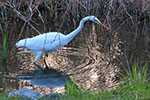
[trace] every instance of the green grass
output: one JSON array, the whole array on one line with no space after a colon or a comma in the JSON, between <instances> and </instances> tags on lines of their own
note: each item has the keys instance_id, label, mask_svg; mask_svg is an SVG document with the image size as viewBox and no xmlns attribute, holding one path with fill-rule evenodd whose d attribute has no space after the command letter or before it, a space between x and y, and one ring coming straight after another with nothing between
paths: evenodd
<instances>
[{"instance_id":1,"label":"green grass","mask_svg":"<svg viewBox=\"0 0 150 100\"><path fill-rule=\"evenodd\" d=\"M140 70L137 63L134 63L132 67L132 73L129 73L127 70L127 76L122 76L122 83L120 87L119 85L116 89L108 91L104 91L99 93L89 92L85 91L81 86L81 85L78 87L75 86L75 81L74 79L71 85L68 81L67 84L67 88L65 94L68 95L68 98L62 99L60 96L60 100L150 100L150 81L149 83L146 79L147 71L147 67L146 65ZM7 98L7 100L20 100L16 98L10 99L8 97L8 93L6 92L1 96L0 100L6 100L3 98ZM41 100L45 100L43 99L38 99Z\"/></svg>"},{"instance_id":2,"label":"green grass","mask_svg":"<svg viewBox=\"0 0 150 100\"><path fill-rule=\"evenodd\" d=\"M7 61L7 42L8 34L4 34L3 41L3 54L2 59L3 63L3 67L5 67L5 71L8 75Z\"/></svg>"}]
</instances>

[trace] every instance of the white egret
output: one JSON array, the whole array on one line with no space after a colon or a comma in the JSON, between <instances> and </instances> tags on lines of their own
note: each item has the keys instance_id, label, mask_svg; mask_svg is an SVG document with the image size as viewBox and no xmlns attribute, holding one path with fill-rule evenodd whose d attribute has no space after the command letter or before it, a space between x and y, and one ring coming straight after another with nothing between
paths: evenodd
<instances>
[{"instance_id":1,"label":"white egret","mask_svg":"<svg viewBox=\"0 0 150 100\"><path fill-rule=\"evenodd\" d=\"M58 50L60 47L65 45L69 43L80 31L83 27L85 22L89 20L90 21L92 21L103 26L104 27L108 30L110 29L103 24L101 22L97 17L93 16L88 16L86 17L81 20L79 25L77 29L76 29L70 33L66 35L63 34L59 32L50 32L35 36L35 37L23 39L17 42L16 45L18 47L22 47L26 48L30 50L37 55L36 56L36 57L33 62L35 66L36 65L37 66L36 62L40 57L42 54ZM46 66L47 67L46 63L45 63L45 59L44 62Z\"/></svg>"}]
</instances>

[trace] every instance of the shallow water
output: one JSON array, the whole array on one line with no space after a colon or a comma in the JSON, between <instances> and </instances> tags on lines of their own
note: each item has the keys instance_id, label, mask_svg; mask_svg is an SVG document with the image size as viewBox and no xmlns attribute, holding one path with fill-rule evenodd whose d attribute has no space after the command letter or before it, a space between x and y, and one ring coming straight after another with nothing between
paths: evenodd
<instances>
[{"instance_id":1,"label":"shallow water","mask_svg":"<svg viewBox=\"0 0 150 100\"><path fill-rule=\"evenodd\" d=\"M41 72L36 71L30 72L24 72L24 69L20 69L18 65L16 59L11 59L9 54L8 56L7 54L7 65L8 69L6 70L5 66L2 65L2 59L0 59L0 93L3 92L7 87L8 91L14 91L22 88L26 88L24 84L27 84L27 86L34 86L38 87L51 88L62 87L66 85L66 80L70 79L69 78L61 73L62 72L58 72L55 70L54 69L44 70ZM3 51L2 46L2 42L0 45L0 55L2 55ZM20 70L22 71L21 74L19 72ZM8 50L8 51L9 52L11 49ZM13 51L16 52L18 51ZM8 70L8 75L7 73Z\"/></svg>"},{"instance_id":2,"label":"shallow water","mask_svg":"<svg viewBox=\"0 0 150 100\"><path fill-rule=\"evenodd\" d=\"M61 87L66 85L66 81L67 77L64 76L57 72L53 72L49 71L49 74L47 71L46 73L44 72L45 73L38 75L40 74L28 74L24 75L26 74L22 75L18 75L18 79L22 81L26 81L28 84L33 85L39 86L47 88L52 88Z\"/></svg>"}]
</instances>

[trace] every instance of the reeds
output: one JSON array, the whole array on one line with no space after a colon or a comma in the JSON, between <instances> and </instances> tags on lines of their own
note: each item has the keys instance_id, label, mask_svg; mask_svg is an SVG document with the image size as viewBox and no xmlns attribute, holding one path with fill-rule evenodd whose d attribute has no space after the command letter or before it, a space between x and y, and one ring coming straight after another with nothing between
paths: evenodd
<instances>
[{"instance_id":1,"label":"reeds","mask_svg":"<svg viewBox=\"0 0 150 100\"><path fill-rule=\"evenodd\" d=\"M8 35L6 34L4 34L3 43L3 57L2 55L3 67L5 68L5 72L8 74L7 60L7 41Z\"/></svg>"},{"instance_id":2,"label":"reeds","mask_svg":"<svg viewBox=\"0 0 150 100\"><path fill-rule=\"evenodd\" d=\"M129 82L126 84L131 85L140 84L144 84L148 81L146 81L147 77L147 73L148 69L146 68L148 68L147 64L142 67L144 68L140 68L138 64L139 63L134 62L131 68L132 73L131 71L130 73L127 69L126 72L128 76L128 77L123 76L123 80L126 82Z\"/></svg>"}]
</instances>

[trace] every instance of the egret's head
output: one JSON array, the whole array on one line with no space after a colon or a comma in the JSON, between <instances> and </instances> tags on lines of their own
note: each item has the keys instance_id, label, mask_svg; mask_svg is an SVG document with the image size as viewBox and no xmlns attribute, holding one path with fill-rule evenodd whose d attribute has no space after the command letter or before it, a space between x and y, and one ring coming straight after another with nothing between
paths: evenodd
<instances>
[{"instance_id":1,"label":"egret's head","mask_svg":"<svg viewBox=\"0 0 150 100\"><path fill-rule=\"evenodd\" d=\"M89 19L88 20L92 21L98 24L102 22L96 17L94 16L88 16Z\"/></svg>"},{"instance_id":2,"label":"egret's head","mask_svg":"<svg viewBox=\"0 0 150 100\"><path fill-rule=\"evenodd\" d=\"M93 16L88 16L84 18L86 18L86 19L94 22L101 25L107 29L108 30L110 30L108 27L103 24L102 23L97 17Z\"/></svg>"}]
</instances>

